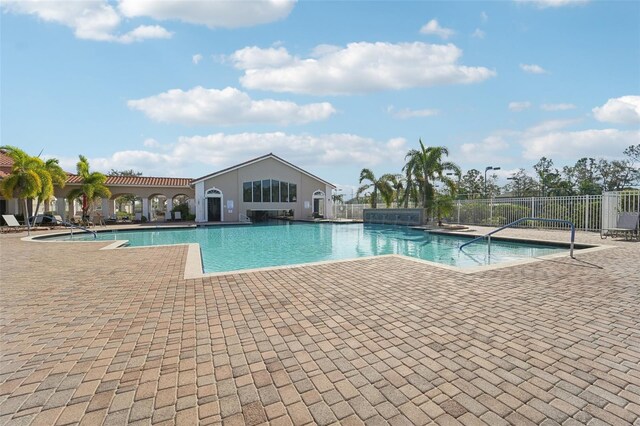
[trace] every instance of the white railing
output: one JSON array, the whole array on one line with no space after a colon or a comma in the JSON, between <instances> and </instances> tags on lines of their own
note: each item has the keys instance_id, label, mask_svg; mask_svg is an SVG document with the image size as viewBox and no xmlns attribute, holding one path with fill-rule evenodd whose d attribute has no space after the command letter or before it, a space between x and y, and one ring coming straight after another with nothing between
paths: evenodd
<instances>
[{"instance_id":1,"label":"white railing","mask_svg":"<svg viewBox=\"0 0 640 426\"><path fill-rule=\"evenodd\" d=\"M445 222L472 225L502 226L526 217L534 217L570 221L575 224L576 229L586 231L598 231L605 227L614 227L620 212L640 212L640 189L615 192L606 192L602 195L564 196L560 197L530 197L458 200L454 201L453 209L450 216L444 218ZM366 204L333 204L334 219L345 219L362 220L362 213L365 208L372 208ZM547 223L530 221L518 225L524 227L563 229L568 225L558 222ZM376 208L385 209L386 205L379 203ZM390 208L397 208L394 203Z\"/></svg>"}]
</instances>

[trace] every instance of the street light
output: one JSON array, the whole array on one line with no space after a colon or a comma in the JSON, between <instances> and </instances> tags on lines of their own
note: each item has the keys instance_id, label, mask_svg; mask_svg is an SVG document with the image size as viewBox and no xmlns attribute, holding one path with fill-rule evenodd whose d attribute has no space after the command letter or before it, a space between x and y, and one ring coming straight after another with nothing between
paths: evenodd
<instances>
[{"instance_id":1,"label":"street light","mask_svg":"<svg viewBox=\"0 0 640 426\"><path fill-rule=\"evenodd\" d=\"M486 181L487 171L492 170L499 170L502 168L498 166L488 166L485 168L484 177L484 191L485 199L487 196Z\"/></svg>"}]
</instances>

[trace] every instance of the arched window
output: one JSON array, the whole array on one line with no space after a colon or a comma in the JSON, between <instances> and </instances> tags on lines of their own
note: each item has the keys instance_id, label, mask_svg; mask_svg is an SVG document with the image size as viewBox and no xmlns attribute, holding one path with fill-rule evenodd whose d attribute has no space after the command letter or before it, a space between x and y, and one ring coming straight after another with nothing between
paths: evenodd
<instances>
[{"instance_id":1,"label":"arched window","mask_svg":"<svg viewBox=\"0 0 640 426\"><path fill-rule=\"evenodd\" d=\"M205 194L206 199L207 198L210 198L215 197L213 198L221 197L223 196L222 191L216 188L212 188L208 190L207 190Z\"/></svg>"}]
</instances>

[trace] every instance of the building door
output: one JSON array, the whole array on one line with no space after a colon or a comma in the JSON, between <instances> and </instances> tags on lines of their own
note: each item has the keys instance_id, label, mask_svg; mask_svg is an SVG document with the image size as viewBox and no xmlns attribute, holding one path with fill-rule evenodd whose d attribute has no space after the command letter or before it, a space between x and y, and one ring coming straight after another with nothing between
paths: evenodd
<instances>
[{"instance_id":1,"label":"building door","mask_svg":"<svg viewBox=\"0 0 640 426\"><path fill-rule=\"evenodd\" d=\"M207 220L211 222L217 222L221 221L221 210L222 206L221 201L223 200L219 197L212 197L207 199L207 209L208 211Z\"/></svg>"}]
</instances>

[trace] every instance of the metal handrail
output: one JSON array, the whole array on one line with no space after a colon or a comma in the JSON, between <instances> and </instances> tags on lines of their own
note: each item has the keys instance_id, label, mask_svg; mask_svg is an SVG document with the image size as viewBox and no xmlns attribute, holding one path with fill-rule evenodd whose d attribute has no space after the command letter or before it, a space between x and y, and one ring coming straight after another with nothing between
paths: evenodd
<instances>
[{"instance_id":1,"label":"metal handrail","mask_svg":"<svg viewBox=\"0 0 640 426\"><path fill-rule=\"evenodd\" d=\"M525 221L541 221L559 223L569 224L571 226L570 247L570 257L573 258L575 237L575 227L574 223L568 220L559 219L537 218L527 217L519 219L490 232L486 234L473 239L461 245L459 248L461 250L466 246L471 244L477 241L482 239L487 238L488 242L489 250L490 252L491 236L494 234L502 230L513 226Z\"/></svg>"},{"instance_id":2,"label":"metal handrail","mask_svg":"<svg viewBox=\"0 0 640 426\"><path fill-rule=\"evenodd\" d=\"M57 220L55 217L51 216L44 216L42 217L47 217L52 220L52 222L56 223L60 223L70 228L71 230L71 236L73 236L73 229L76 228L92 234L93 234L95 240L96 238L97 240L97 232L91 230L87 228L76 225L69 222L61 221Z\"/></svg>"}]
</instances>

